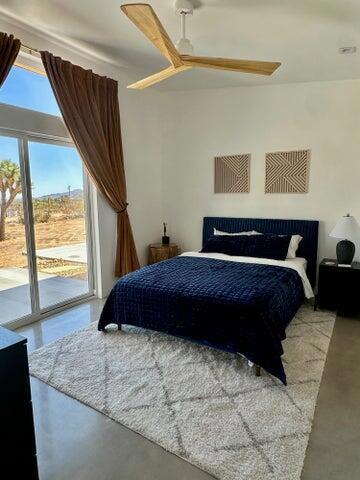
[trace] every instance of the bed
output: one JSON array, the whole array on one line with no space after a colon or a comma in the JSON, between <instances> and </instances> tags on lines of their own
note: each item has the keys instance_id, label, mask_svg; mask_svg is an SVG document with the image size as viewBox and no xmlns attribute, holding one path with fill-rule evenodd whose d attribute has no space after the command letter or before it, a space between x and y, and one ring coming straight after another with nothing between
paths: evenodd
<instances>
[{"instance_id":1,"label":"bed","mask_svg":"<svg viewBox=\"0 0 360 480\"><path fill-rule=\"evenodd\" d=\"M216 217L205 217L203 223L203 246L213 234L214 228L228 232L236 232L250 230L281 235L299 234L303 237L298 250L296 259L287 261L235 257L214 253L188 252L177 257L143 268L120 279L113 288L104 306L98 325L99 331L105 331L108 324L131 325L162 332L227 351L240 354L256 365L263 368L286 384L286 376L281 359L283 352L281 341L286 337L285 330L306 296L310 298L316 279L317 245L318 239L318 222L305 220L255 219Z\"/></svg>"}]
</instances>

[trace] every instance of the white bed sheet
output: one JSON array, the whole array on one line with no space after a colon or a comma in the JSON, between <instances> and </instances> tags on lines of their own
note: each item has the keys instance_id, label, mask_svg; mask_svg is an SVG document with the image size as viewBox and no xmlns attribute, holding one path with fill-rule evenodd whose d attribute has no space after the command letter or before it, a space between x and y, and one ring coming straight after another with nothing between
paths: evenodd
<instances>
[{"instance_id":1,"label":"white bed sheet","mask_svg":"<svg viewBox=\"0 0 360 480\"><path fill-rule=\"evenodd\" d=\"M301 278L304 290L305 297L309 299L314 297L314 293L306 273L307 262L305 258L297 257L293 259L277 260L253 257L239 256L234 256L218 253L204 253L193 251L181 253L181 256L183 256L210 258L241 263L260 264L278 266L295 270Z\"/></svg>"}]
</instances>

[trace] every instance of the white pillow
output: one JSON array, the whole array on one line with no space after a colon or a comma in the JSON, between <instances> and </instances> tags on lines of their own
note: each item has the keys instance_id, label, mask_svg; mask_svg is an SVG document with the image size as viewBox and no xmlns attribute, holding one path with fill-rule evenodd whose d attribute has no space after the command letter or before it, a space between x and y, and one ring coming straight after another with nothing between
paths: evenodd
<instances>
[{"instance_id":1,"label":"white pillow","mask_svg":"<svg viewBox=\"0 0 360 480\"><path fill-rule=\"evenodd\" d=\"M248 231L232 233L222 231L215 228L214 229L214 235L224 235L228 236L245 235L255 235L262 234L254 230L250 231Z\"/></svg>"},{"instance_id":2,"label":"white pillow","mask_svg":"<svg viewBox=\"0 0 360 480\"><path fill-rule=\"evenodd\" d=\"M286 258L288 259L292 259L296 258L296 253L298 249L300 243L303 238L302 236L298 235L292 235L291 238ZM214 235L226 235L230 236L239 235L261 235L263 234L254 230L250 231L239 232L235 233L231 233L218 230L214 227Z\"/></svg>"},{"instance_id":3,"label":"white pillow","mask_svg":"<svg viewBox=\"0 0 360 480\"><path fill-rule=\"evenodd\" d=\"M291 259L297 258L296 257L296 253L298 249L300 243L303 238L302 236L298 235L292 235L291 238L286 258Z\"/></svg>"}]
</instances>

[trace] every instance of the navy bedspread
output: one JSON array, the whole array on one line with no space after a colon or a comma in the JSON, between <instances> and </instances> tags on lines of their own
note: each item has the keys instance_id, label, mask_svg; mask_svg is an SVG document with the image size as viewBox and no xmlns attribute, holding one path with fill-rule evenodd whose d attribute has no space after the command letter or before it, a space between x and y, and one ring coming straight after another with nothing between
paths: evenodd
<instances>
[{"instance_id":1,"label":"navy bedspread","mask_svg":"<svg viewBox=\"0 0 360 480\"><path fill-rule=\"evenodd\" d=\"M285 329L304 299L303 285L297 272L291 269L275 266L240 263L206 258L180 256L143 268L124 277L117 282L106 302L98 324L99 331L111 323L133 325L187 338L226 350L243 354L250 360L263 368L286 384L286 377L281 359L283 352L281 342L285 337Z\"/></svg>"}]
</instances>

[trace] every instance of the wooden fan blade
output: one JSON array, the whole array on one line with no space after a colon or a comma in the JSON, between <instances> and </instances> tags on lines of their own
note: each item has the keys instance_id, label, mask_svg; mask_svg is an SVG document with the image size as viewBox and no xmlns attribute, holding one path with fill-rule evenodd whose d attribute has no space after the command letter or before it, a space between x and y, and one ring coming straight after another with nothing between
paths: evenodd
<instances>
[{"instance_id":1,"label":"wooden fan blade","mask_svg":"<svg viewBox=\"0 0 360 480\"><path fill-rule=\"evenodd\" d=\"M162 81L176 74L189 69L192 67L183 65L178 67L171 66L157 73L143 79L137 82L127 86L127 88L134 89L143 89Z\"/></svg>"},{"instance_id":2,"label":"wooden fan blade","mask_svg":"<svg viewBox=\"0 0 360 480\"><path fill-rule=\"evenodd\" d=\"M165 57L171 62L174 67L178 67L184 64L183 63L178 52L154 11L150 4L127 4L121 5L121 9L128 17L146 36Z\"/></svg>"},{"instance_id":3,"label":"wooden fan blade","mask_svg":"<svg viewBox=\"0 0 360 480\"><path fill-rule=\"evenodd\" d=\"M270 75L282 64L279 62L267 62L261 61L241 60L210 57L201 57L186 55L180 55L181 58L184 64L188 66L210 68L256 74L266 75Z\"/></svg>"}]
</instances>

